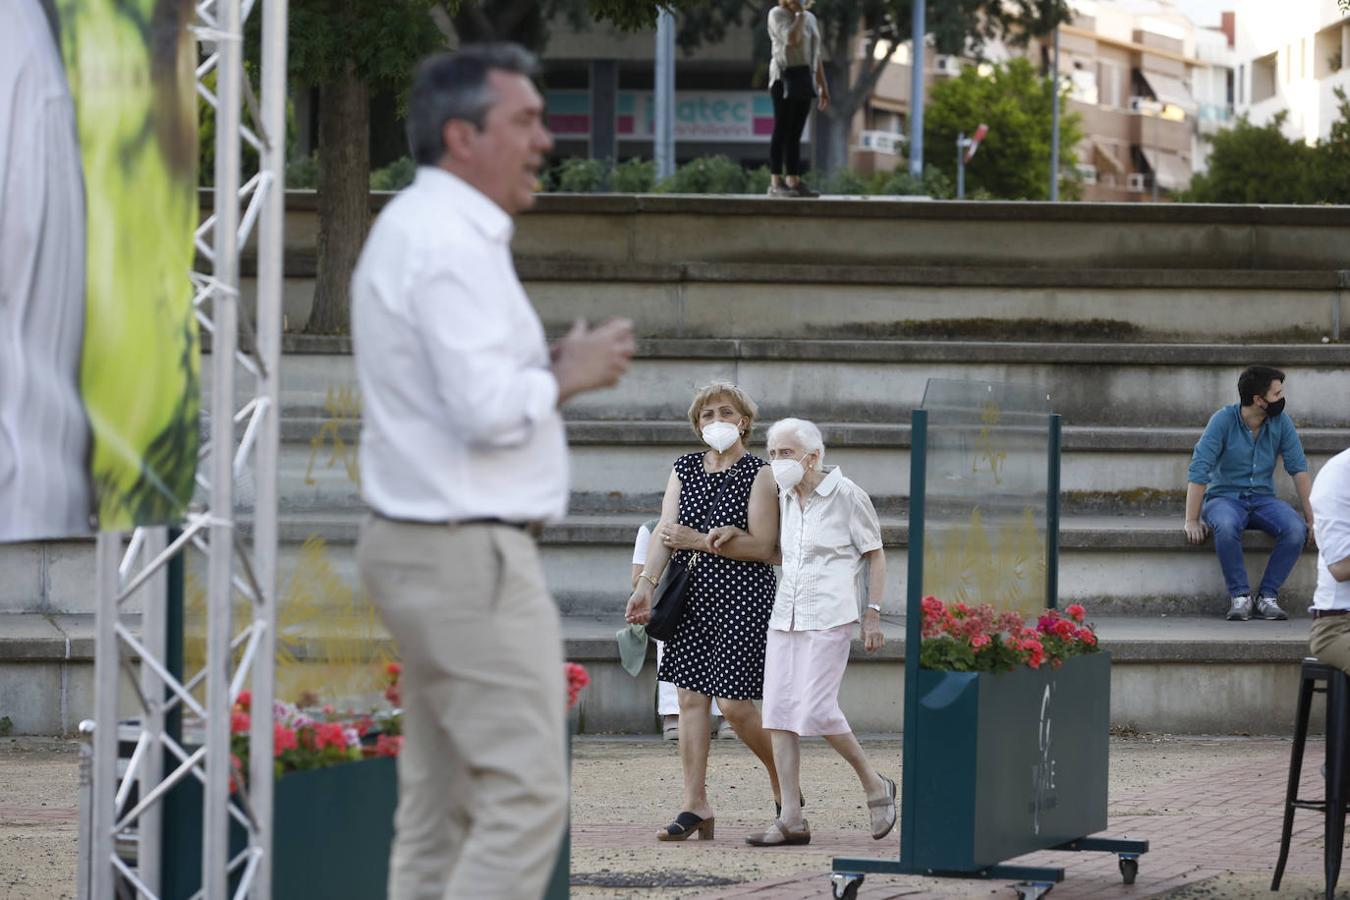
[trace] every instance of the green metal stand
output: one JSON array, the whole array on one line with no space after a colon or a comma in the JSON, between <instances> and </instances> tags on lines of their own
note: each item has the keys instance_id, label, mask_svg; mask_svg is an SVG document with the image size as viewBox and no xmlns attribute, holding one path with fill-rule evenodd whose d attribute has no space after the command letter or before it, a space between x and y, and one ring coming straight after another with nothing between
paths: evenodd
<instances>
[{"instance_id":1,"label":"green metal stand","mask_svg":"<svg viewBox=\"0 0 1350 900\"><path fill-rule=\"evenodd\" d=\"M940 860L981 862L1001 847L1012 856L1038 849L1118 853L1123 881L1133 883L1140 855L1148 851L1148 841L1083 837L1055 844L1054 830L1044 830L1044 819L1033 837L1018 836L1026 851L1013 844L985 841L982 852L956 858L936 848L932 840L920 839L920 803L932 819L933 787L925 788L922 778L949 780L953 803L936 821L936 827L958 833L968 823L959 822L962 811L974 810L975 778L944 762L931 746L921 758L940 761L926 773L920 772L923 721L938 730L927 736L930 746L935 740L951 753L975 759L975 751L944 738L952 737L957 703L954 691L933 690L934 675L946 673L921 672L920 661L929 429L929 411L921 408L912 412L909 508L903 759L899 859L834 858L832 880L834 898L855 898L866 874L890 874L1018 881L1017 890L1024 898L1039 898L1066 877L1063 867L1003 864L977 865L966 868L938 864ZM1046 607L1057 608L1060 481L1061 416L1048 413L1046 488ZM988 720L998 723L1000 713L1025 717L1019 681L1011 681L997 691L986 685L990 694L1005 693L983 706L967 697L962 715L975 715L971 727L977 727L991 707L995 714ZM1087 667L1096 673L1094 687L1074 691L1061 682L1059 693L1071 711L1085 704L1097 706L1102 696L1109 696L1109 656ZM1068 829L1105 824L1105 802L1093 812L1060 822L1059 841ZM1049 746L1049 719L1045 714L1054 692L1051 678L1044 689L1045 702L1040 707L1046 736L1041 751ZM1085 769L1104 792L1105 788L1105 763ZM975 825L982 835L1001 826L981 807L984 821ZM1093 737L1079 756L1105 754L1107 748ZM1006 781L1007 773L981 766L980 770L998 782ZM1099 720L1091 729L1105 735L1106 723ZM923 683L928 683L928 694L920 692ZM1034 842L1049 837L1048 845ZM1061 765L1074 760L1061 757ZM952 678L953 689L961 679Z\"/></svg>"}]
</instances>

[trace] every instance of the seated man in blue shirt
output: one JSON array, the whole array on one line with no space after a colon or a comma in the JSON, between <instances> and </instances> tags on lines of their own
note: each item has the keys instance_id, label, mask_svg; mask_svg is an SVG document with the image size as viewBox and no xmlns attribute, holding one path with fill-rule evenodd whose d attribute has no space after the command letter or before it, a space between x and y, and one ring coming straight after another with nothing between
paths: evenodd
<instances>
[{"instance_id":1,"label":"seated man in blue shirt","mask_svg":"<svg viewBox=\"0 0 1350 900\"><path fill-rule=\"evenodd\" d=\"M1238 379L1239 402L1214 412L1194 450L1188 474L1184 529L1187 539L1195 545L1203 541L1208 531L1213 531L1216 550L1230 599L1229 621L1248 621L1253 615L1270 621L1288 618L1277 602L1278 591L1293 568L1313 527L1313 516L1309 498L1312 482L1296 428L1284 411L1284 373L1271 367L1251 366ZM1254 605L1243 560L1240 534L1249 527L1271 534L1276 539ZM1294 481L1304 513L1301 517L1290 504L1275 497L1273 475L1277 454Z\"/></svg>"}]
</instances>

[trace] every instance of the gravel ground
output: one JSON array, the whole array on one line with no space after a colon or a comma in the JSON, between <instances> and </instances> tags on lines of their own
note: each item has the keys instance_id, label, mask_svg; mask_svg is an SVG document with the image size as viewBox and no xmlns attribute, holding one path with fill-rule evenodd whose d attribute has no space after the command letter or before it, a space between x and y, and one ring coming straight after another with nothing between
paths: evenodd
<instances>
[{"instance_id":1,"label":"gravel ground","mask_svg":"<svg viewBox=\"0 0 1350 900\"><path fill-rule=\"evenodd\" d=\"M854 773L820 740L803 743L803 789L807 799L806 815L821 840L805 848L758 850L743 846L743 836L768 825L774 813L767 781L751 753L736 740L714 742L709 769L709 791L717 816L717 840L706 845L657 843L654 833L678 812L680 773L676 744L649 739L577 738L573 770L574 898L714 897L740 883L818 872L825 897L825 874L836 850L828 836L865 834L868 818ZM77 839L77 744L68 741L20 738L0 740L0 900L54 900L73 897ZM1176 778L1224 771L1243 753L1244 738L1182 738L1136 735L1112 739L1111 786L1112 796L1146 788L1159 777ZM1198 882L1170 895L1187 899L1271 897L1266 877L1235 873ZM1005 886L910 878L903 886L927 893L954 896L1010 896ZM866 738L863 745L880 771L899 781L901 744L892 738ZM1320 897L1320 879L1290 876L1278 897ZM894 833L876 847L893 847Z\"/></svg>"},{"instance_id":2,"label":"gravel ground","mask_svg":"<svg viewBox=\"0 0 1350 900\"><path fill-rule=\"evenodd\" d=\"M35 738L0 738L0 899L7 900L62 900L74 897L78 827L76 813L78 781L78 744L71 741Z\"/></svg>"}]
</instances>

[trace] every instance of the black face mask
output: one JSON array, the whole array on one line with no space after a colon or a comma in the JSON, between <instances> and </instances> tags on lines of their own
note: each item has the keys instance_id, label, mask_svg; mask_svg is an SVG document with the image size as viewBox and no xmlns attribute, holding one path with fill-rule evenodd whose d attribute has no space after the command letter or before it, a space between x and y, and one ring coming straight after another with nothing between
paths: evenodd
<instances>
[{"instance_id":1,"label":"black face mask","mask_svg":"<svg viewBox=\"0 0 1350 900\"><path fill-rule=\"evenodd\" d=\"M1286 398L1282 398L1274 402L1269 402L1265 408L1266 418L1272 419L1281 415L1285 407Z\"/></svg>"}]
</instances>

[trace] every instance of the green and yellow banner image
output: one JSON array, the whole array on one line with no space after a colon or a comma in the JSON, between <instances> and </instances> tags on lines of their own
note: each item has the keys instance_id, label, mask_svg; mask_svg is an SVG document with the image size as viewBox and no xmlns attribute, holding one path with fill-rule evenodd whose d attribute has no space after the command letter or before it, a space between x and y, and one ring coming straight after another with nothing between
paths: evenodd
<instances>
[{"instance_id":1,"label":"green and yellow banner image","mask_svg":"<svg viewBox=\"0 0 1350 900\"><path fill-rule=\"evenodd\" d=\"M178 521L192 495L199 438L199 341L188 277L194 254L192 234L197 222L197 113L194 77L197 47L188 29L193 6L184 0L6 0L0 24L0 96L18 98L0 117L0 134L32 136L27 148L12 140L0 154L0 338L5 348L0 366L0 541L54 537Z\"/></svg>"}]
</instances>

